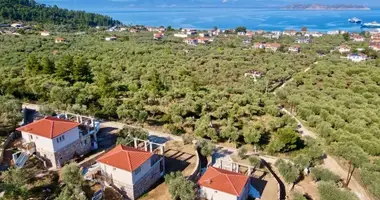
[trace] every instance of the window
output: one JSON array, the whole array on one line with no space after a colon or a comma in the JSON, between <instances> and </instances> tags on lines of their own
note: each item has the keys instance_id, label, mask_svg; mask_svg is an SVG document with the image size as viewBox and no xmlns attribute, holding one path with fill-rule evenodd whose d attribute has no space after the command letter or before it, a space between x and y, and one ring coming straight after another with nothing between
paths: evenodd
<instances>
[{"instance_id":1,"label":"window","mask_svg":"<svg viewBox=\"0 0 380 200\"><path fill-rule=\"evenodd\" d=\"M29 135L31 141L32 139L33 141L33 135Z\"/></svg>"},{"instance_id":2,"label":"window","mask_svg":"<svg viewBox=\"0 0 380 200\"><path fill-rule=\"evenodd\" d=\"M116 168L113 168L114 171L116 171Z\"/></svg>"},{"instance_id":3,"label":"window","mask_svg":"<svg viewBox=\"0 0 380 200\"><path fill-rule=\"evenodd\" d=\"M60 141L59 138L56 139L57 143L61 142Z\"/></svg>"},{"instance_id":4,"label":"window","mask_svg":"<svg viewBox=\"0 0 380 200\"><path fill-rule=\"evenodd\" d=\"M141 171L141 167L138 167L134 172L135 175L139 174Z\"/></svg>"}]
</instances>

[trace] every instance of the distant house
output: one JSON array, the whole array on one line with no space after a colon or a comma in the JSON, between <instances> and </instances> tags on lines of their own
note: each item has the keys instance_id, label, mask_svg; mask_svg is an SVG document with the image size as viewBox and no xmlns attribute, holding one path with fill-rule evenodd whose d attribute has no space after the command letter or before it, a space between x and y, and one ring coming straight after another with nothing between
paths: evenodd
<instances>
[{"instance_id":1,"label":"distant house","mask_svg":"<svg viewBox=\"0 0 380 200\"><path fill-rule=\"evenodd\" d=\"M42 36L50 36L50 32L46 31L41 31L40 34Z\"/></svg>"},{"instance_id":2,"label":"distant house","mask_svg":"<svg viewBox=\"0 0 380 200\"><path fill-rule=\"evenodd\" d=\"M306 38L297 38L295 42L299 44L308 44L312 42L312 39L308 37L304 37Z\"/></svg>"},{"instance_id":3,"label":"distant house","mask_svg":"<svg viewBox=\"0 0 380 200\"><path fill-rule=\"evenodd\" d=\"M241 36L245 36L246 33L244 32L237 32L237 35Z\"/></svg>"},{"instance_id":4,"label":"distant house","mask_svg":"<svg viewBox=\"0 0 380 200\"><path fill-rule=\"evenodd\" d=\"M283 30L283 35L292 36L296 36L297 32L298 31L292 30L285 30L284 32Z\"/></svg>"},{"instance_id":5,"label":"distant house","mask_svg":"<svg viewBox=\"0 0 380 200\"><path fill-rule=\"evenodd\" d=\"M282 36L278 34L268 33L269 34L264 34L263 36L264 38L273 39L278 39Z\"/></svg>"},{"instance_id":6,"label":"distant house","mask_svg":"<svg viewBox=\"0 0 380 200\"><path fill-rule=\"evenodd\" d=\"M197 184L199 185L200 189L200 196L208 200L245 200L249 197L250 183L250 179L248 176L233 172L213 167L209 167L200 179Z\"/></svg>"},{"instance_id":7,"label":"distant house","mask_svg":"<svg viewBox=\"0 0 380 200\"><path fill-rule=\"evenodd\" d=\"M300 46L298 45L294 45L290 47L289 46L288 51L293 52L298 52L296 53L300 52Z\"/></svg>"},{"instance_id":8,"label":"distant house","mask_svg":"<svg viewBox=\"0 0 380 200\"><path fill-rule=\"evenodd\" d=\"M14 23L10 25L12 26L10 27L17 28L21 28L25 26L21 23Z\"/></svg>"},{"instance_id":9,"label":"distant house","mask_svg":"<svg viewBox=\"0 0 380 200\"><path fill-rule=\"evenodd\" d=\"M55 43L62 43L66 41L64 38L60 37L59 37L55 39Z\"/></svg>"},{"instance_id":10,"label":"distant house","mask_svg":"<svg viewBox=\"0 0 380 200\"><path fill-rule=\"evenodd\" d=\"M112 36L110 37L106 37L105 40L108 41L112 41L117 40L117 37L116 36Z\"/></svg>"},{"instance_id":11,"label":"distant house","mask_svg":"<svg viewBox=\"0 0 380 200\"><path fill-rule=\"evenodd\" d=\"M199 33L199 36L202 37L210 37L210 34L208 33Z\"/></svg>"},{"instance_id":12,"label":"distant house","mask_svg":"<svg viewBox=\"0 0 380 200\"><path fill-rule=\"evenodd\" d=\"M138 30L134 28L130 28L129 31L131 33L137 33L138 31Z\"/></svg>"},{"instance_id":13,"label":"distant house","mask_svg":"<svg viewBox=\"0 0 380 200\"><path fill-rule=\"evenodd\" d=\"M245 36L250 37L251 37L255 34L254 33L253 31L247 31L245 34Z\"/></svg>"},{"instance_id":14,"label":"distant house","mask_svg":"<svg viewBox=\"0 0 380 200\"><path fill-rule=\"evenodd\" d=\"M204 37L199 37L201 38L197 38L198 42L198 43L202 44L206 44L210 42L210 38Z\"/></svg>"},{"instance_id":15,"label":"distant house","mask_svg":"<svg viewBox=\"0 0 380 200\"><path fill-rule=\"evenodd\" d=\"M136 199L148 191L164 174L165 165L163 159L164 150L161 146L161 155L153 153L152 148L152 144L149 142L145 142L145 150L121 145L117 146L96 160L99 163L102 179L116 186L124 195L128 196L128 199L134 200ZM150 144L150 147L146 145Z\"/></svg>"},{"instance_id":16,"label":"distant house","mask_svg":"<svg viewBox=\"0 0 380 200\"><path fill-rule=\"evenodd\" d=\"M353 34L350 36L350 40L351 39L356 42L364 42L365 41L365 37L362 36L357 34Z\"/></svg>"},{"instance_id":17,"label":"distant house","mask_svg":"<svg viewBox=\"0 0 380 200\"><path fill-rule=\"evenodd\" d=\"M119 31L122 32L127 30L127 28L125 27L120 27Z\"/></svg>"},{"instance_id":18,"label":"distant house","mask_svg":"<svg viewBox=\"0 0 380 200\"><path fill-rule=\"evenodd\" d=\"M265 49L266 45L265 43L254 43L253 47L255 48L253 49Z\"/></svg>"},{"instance_id":19,"label":"distant house","mask_svg":"<svg viewBox=\"0 0 380 200\"><path fill-rule=\"evenodd\" d=\"M375 51L380 51L380 44L378 43L371 43L369 46L369 48L373 49Z\"/></svg>"},{"instance_id":20,"label":"distant house","mask_svg":"<svg viewBox=\"0 0 380 200\"><path fill-rule=\"evenodd\" d=\"M153 35L153 39L155 40L159 40L163 38L164 36L164 34L162 33L156 33L154 34Z\"/></svg>"},{"instance_id":21,"label":"distant house","mask_svg":"<svg viewBox=\"0 0 380 200\"><path fill-rule=\"evenodd\" d=\"M349 46L345 45L340 45L338 48L339 53L343 54L341 53L347 53L351 51L351 48Z\"/></svg>"},{"instance_id":22,"label":"distant house","mask_svg":"<svg viewBox=\"0 0 380 200\"><path fill-rule=\"evenodd\" d=\"M338 30L331 30L333 31L328 31L327 34L330 35L339 35L340 33L340 31Z\"/></svg>"},{"instance_id":23,"label":"distant house","mask_svg":"<svg viewBox=\"0 0 380 200\"><path fill-rule=\"evenodd\" d=\"M306 37L322 37L323 35L323 33L317 32L307 32L303 35Z\"/></svg>"},{"instance_id":24,"label":"distant house","mask_svg":"<svg viewBox=\"0 0 380 200\"><path fill-rule=\"evenodd\" d=\"M188 36L187 34L183 33L176 33L175 32L174 37L185 38L189 37Z\"/></svg>"},{"instance_id":25,"label":"distant house","mask_svg":"<svg viewBox=\"0 0 380 200\"><path fill-rule=\"evenodd\" d=\"M359 53L354 53L356 54L351 54L347 55L347 59L352 61L355 62L359 62L364 61L368 59L367 55Z\"/></svg>"},{"instance_id":26,"label":"distant house","mask_svg":"<svg viewBox=\"0 0 380 200\"><path fill-rule=\"evenodd\" d=\"M191 45L197 45L198 43L198 39L190 38L185 38L184 41L186 44Z\"/></svg>"},{"instance_id":27,"label":"distant house","mask_svg":"<svg viewBox=\"0 0 380 200\"><path fill-rule=\"evenodd\" d=\"M257 79L258 78L262 78L260 77L264 76L264 73L259 71L254 70L251 70L247 71L245 74L244 72L244 77L248 77L253 78L256 83Z\"/></svg>"},{"instance_id":28,"label":"distant house","mask_svg":"<svg viewBox=\"0 0 380 200\"><path fill-rule=\"evenodd\" d=\"M247 45L251 43L252 42L248 39L244 39L243 42L244 45Z\"/></svg>"},{"instance_id":29,"label":"distant house","mask_svg":"<svg viewBox=\"0 0 380 200\"><path fill-rule=\"evenodd\" d=\"M22 133L22 141L24 145L29 148L34 148L33 152L28 153L34 153L41 159L46 161L48 166L54 169L60 168L67 162L77 156L83 155L91 151L91 136L77 122L51 117L47 117L16 129Z\"/></svg>"},{"instance_id":30,"label":"distant house","mask_svg":"<svg viewBox=\"0 0 380 200\"><path fill-rule=\"evenodd\" d=\"M277 51L281 46L281 44L277 43L268 43L265 45L265 49L271 51Z\"/></svg>"},{"instance_id":31,"label":"distant house","mask_svg":"<svg viewBox=\"0 0 380 200\"><path fill-rule=\"evenodd\" d=\"M196 35L197 34L197 30L193 29L182 29L182 32L188 35Z\"/></svg>"},{"instance_id":32,"label":"distant house","mask_svg":"<svg viewBox=\"0 0 380 200\"><path fill-rule=\"evenodd\" d=\"M277 35L281 36L282 34L282 32L280 31L271 31L271 34L276 35Z\"/></svg>"},{"instance_id":33,"label":"distant house","mask_svg":"<svg viewBox=\"0 0 380 200\"><path fill-rule=\"evenodd\" d=\"M265 31L263 30L259 30L255 31L256 36L257 35L261 35L265 33Z\"/></svg>"}]
</instances>

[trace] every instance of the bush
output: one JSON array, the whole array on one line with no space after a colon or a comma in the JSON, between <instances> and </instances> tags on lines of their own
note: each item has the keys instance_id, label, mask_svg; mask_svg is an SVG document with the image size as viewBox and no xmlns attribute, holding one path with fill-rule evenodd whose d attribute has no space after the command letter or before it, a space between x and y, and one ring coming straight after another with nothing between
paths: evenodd
<instances>
[{"instance_id":1,"label":"bush","mask_svg":"<svg viewBox=\"0 0 380 200\"><path fill-rule=\"evenodd\" d=\"M195 185L194 183L186 179L181 172L177 171L176 173L172 172L169 174L165 175L165 182L168 186L169 193L171 194L172 199L191 200L195 199L196 196L194 191Z\"/></svg>"},{"instance_id":2,"label":"bush","mask_svg":"<svg viewBox=\"0 0 380 200\"><path fill-rule=\"evenodd\" d=\"M188 144L192 144L193 139L194 141L194 136L190 134L183 134L182 137L183 142L186 146Z\"/></svg>"},{"instance_id":3,"label":"bush","mask_svg":"<svg viewBox=\"0 0 380 200\"><path fill-rule=\"evenodd\" d=\"M128 146L134 146L133 140L134 138L138 138L142 140L148 140L148 136L149 136L148 132L144 130L139 128L125 127L117 134L117 139L116 143Z\"/></svg>"},{"instance_id":4,"label":"bush","mask_svg":"<svg viewBox=\"0 0 380 200\"><path fill-rule=\"evenodd\" d=\"M212 143L205 140L200 140L202 141L198 141L197 148L200 149L201 156L202 155L206 157L211 156L215 148L215 147Z\"/></svg>"},{"instance_id":5,"label":"bush","mask_svg":"<svg viewBox=\"0 0 380 200\"><path fill-rule=\"evenodd\" d=\"M318 186L318 191L320 195L320 200L358 200L358 198L352 193L346 190L341 190L332 182L321 182Z\"/></svg>"},{"instance_id":6,"label":"bush","mask_svg":"<svg viewBox=\"0 0 380 200\"><path fill-rule=\"evenodd\" d=\"M261 159L259 157L255 156L251 156L250 158L249 156L249 160L248 158L250 165L251 165L255 167L260 168L261 164Z\"/></svg>"},{"instance_id":7,"label":"bush","mask_svg":"<svg viewBox=\"0 0 380 200\"><path fill-rule=\"evenodd\" d=\"M276 161L275 165L278 169L280 173L284 178L287 183L295 183L298 179L300 175L300 171L296 169L296 168L292 163L284 161L285 160L280 159Z\"/></svg>"},{"instance_id":8,"label":"bush","mask_svg":"<svg viewBox=\"0 0 380 200\"><path fill-rule=\"evenodd\" d=\"M244 147L242 147L238 150L238 154L241 159L245 159L246 157L247 149Z\"/></svg>"},{"instance_id":9,"label":"bush","mask_svg":"<svg viewBox=\"0 0 380 200\"><path fill-rule=\"evenodd\" d=\"M339 176L330 171L330 170L317 167L311 170L311 174L314 181L330 181L335 183L339 182L340 178Z\"/></svg>"},{"instance_id":10,"label":"bush","mask_svg":"<svg viewBox=\"0 0 380 200\"><path fill-rule=\"evenodd\" d=\"M294 200L307 200L307 199L303 194L299 193L295 193L293 199Z\"/></svg>"}]
</instances>

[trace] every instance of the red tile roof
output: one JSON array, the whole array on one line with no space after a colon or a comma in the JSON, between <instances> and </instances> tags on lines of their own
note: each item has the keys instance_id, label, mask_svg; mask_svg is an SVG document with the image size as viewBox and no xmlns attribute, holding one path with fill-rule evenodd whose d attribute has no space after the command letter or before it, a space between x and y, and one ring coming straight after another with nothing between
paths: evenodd
<instances>
[{"instance_id":1,"label":"red tile roof","mask_svg":"<svg viewBox=\"0 0 380 200\"><path fill-rule=\"evenodd\" d=\"M152 157L153 153L145 151L140 150L135 148L122 145L119 145L114 148L98 159L97 161L117 168L132 172L135 170Z\"/></svg>"},{"instance_id":2,"label":"red tile roof","mask_svg":"<svg viewBox=\"0 0 380 200\"><path fill-rule=\"evenodd\" d=\"M199 185L202 186L210 188L237 196L241 195L248 180L248 176L233 172L213 167L209 167L202 177L200 179L198 182Z\"/></svg>"},{"instance_id":3,"label":"red tile roof","mask_svg":"<svg viewBox=\"0 0 380 200\"><path fill-rule=\"evenodd\" d=\"M67 120L55 118L56 117L46 117L44 118L24 126L17 128L18 131L26 132L34 134L40 136L52 139L80 125L79 123Z\"/></svg>"}]
</instances>

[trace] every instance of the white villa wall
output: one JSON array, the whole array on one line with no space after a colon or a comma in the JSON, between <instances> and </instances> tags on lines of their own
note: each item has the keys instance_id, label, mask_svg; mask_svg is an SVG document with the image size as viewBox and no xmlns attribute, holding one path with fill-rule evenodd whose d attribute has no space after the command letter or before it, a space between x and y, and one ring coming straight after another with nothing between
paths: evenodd
<instances>
[{"instance_id":1,"label":"white villa wall","mask_svg":"<svg viewBox=\"0 0 380 200\"><path fill-rule=\"evenodd\" d=\"M74 127L76 128L70 130L59 136L53 139L53 146L54 152L56 152L60 150L64 147L78 140L79 140L79 129L78 127ZM59 142L57 142L57 138L63 136L64 136L65 139Z\"/></svg>"},{"instance_id":2,"label":"white villa wall","mask_svg":"<svg viewBox=\"0 0 380 200\"><path fill-rule=\"evenodd\" d=\"M39 149L43 149L47 151L54 152L53 143L51 139L40 136L33 134L25 132L22 132L22 138L27 142L25 143L34 142L35 144L37 152Z\"/></svg>"},{"instance_id":3,"label":"white villa wall","mask_svg":"<svg viewBox=\"0 0 380 200\"><path fill-rule=\"evenodd\" d=\"M56 152L63 148L64 147L74 142L79 139L79 131L78 127L75 128L70 130L59 136L59 137L63 135L65 139L63 141L57 142L57 138L52 139L40 136L30 133L26 132L22 132L22 137L27 143L32 142L36 143L35 144L37 152L38 151L42 149L45 151L52 152Z\"/></svg>"},{"instance_id":4,"label":"white villa wall","mask_svg":"<svg viewBox=\"0 0 380 200\"><path fill-rule=\"evenodd\" d=\"M207 199L210 200L238 200L238 197L234 195L223 192L210 188L202 186L201 185L200 191L202 196Z\"/></svg>"},{"instance_id":5,"label":"white villa wall","mask_svg":"<svg viewBox=\"0 0 380 200\"><path fill-rule=\"evenodd\" d=\"M148 173L151 168L150 159L148 159L145 163L140 166L141 170L137 175L128 171L111 166L103 163L99 163L102 173L105 173L107 176L112 177L113 181L120 183L123 185L133 185L139 180L147 173Z\"/></svg>"}]
</instances>

